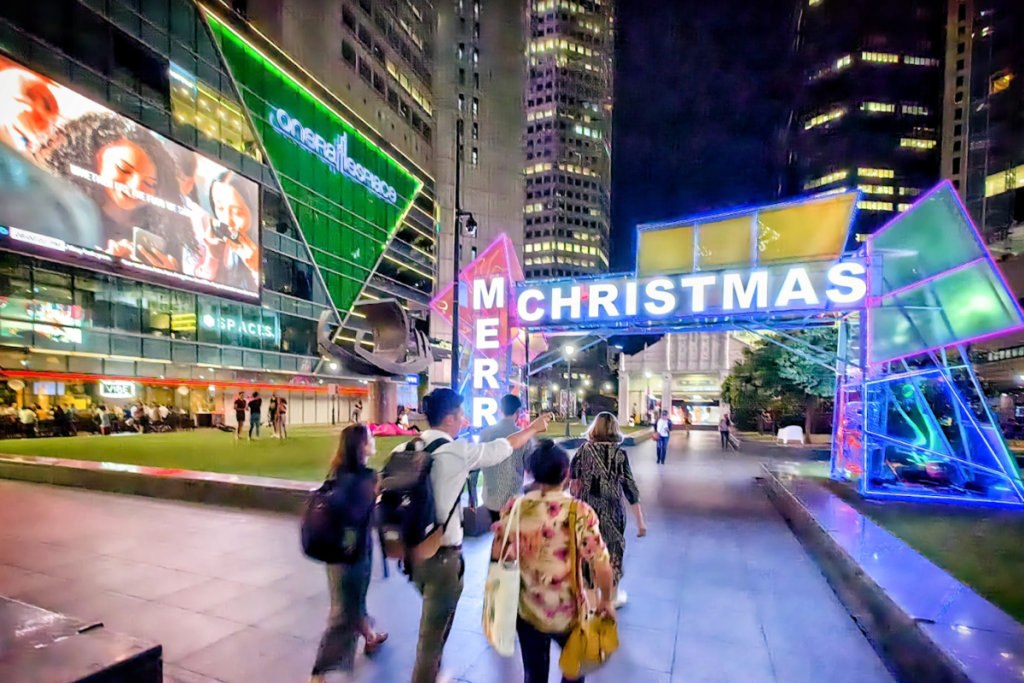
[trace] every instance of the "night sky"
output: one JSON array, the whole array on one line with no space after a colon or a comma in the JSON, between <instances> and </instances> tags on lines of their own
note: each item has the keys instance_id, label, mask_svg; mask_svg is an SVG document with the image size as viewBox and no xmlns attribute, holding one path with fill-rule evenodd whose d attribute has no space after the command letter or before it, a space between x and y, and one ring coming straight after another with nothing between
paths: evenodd
<instances>
[{"instance_id":1,"label":"night sky","mask_svg":"<svg viewBox=\"0 0 1024 683\"><path fill-rule=\"evenodd\" d=\"M611 271L633 270L635 255L634 227L639 223L670 219L775 199L779 154L775 142L786 119L793 93L790 57L795 0L618 0L615 98L613 126L612 243Z\"/></svg>"}]
</instances>

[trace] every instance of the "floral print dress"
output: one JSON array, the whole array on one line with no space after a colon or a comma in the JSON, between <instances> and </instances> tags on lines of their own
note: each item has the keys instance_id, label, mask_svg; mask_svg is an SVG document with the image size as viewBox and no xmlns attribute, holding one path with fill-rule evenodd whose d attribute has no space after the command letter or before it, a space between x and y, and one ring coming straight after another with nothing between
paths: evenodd
<instances>
[{"instance_id":1,"label":"floral print dress","mask_svg":"<svg viewBox=\"0 0 1024 683\"><path fill-rule=\"evenodd\" d=\"M519 615L541 632L558 634L568 632L576 618L578 601L573 589L573 573L577 570L570 562L569 512L573 499L563 491L548 492L532 491L524 496L520 516L518 540L510 514L517 498L509 502L502 511L500 520L494 524L495 539L493 557L500 552L507 523L513 524L505 557L515 557L518 546L521 580ZM601 537L597 515L587 504L580 502L577 506L575 531L580 561L591 563L608 559L608 551Z\"/></svg>"}]
</instances>

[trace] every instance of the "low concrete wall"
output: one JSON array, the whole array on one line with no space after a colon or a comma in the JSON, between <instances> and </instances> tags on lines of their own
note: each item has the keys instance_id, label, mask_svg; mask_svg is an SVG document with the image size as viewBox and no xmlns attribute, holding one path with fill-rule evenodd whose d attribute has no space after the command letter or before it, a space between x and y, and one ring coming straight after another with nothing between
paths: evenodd
<instances>
[{"instance_id":1,"label":"low concrete wall","mask_svg":"<svg viewBox=\"0 0 1024 683\"><path fill-rule=\"evenodd\" d=\"M902 682L997 683L1021 680L1020 654L1024 652L1024 627L820 485L800 479L785 479L765 467L764 483L768 496L817 562L832 587L877 651Z\"/></svg>"},{"instance_id":2,"label":"low concrete wall","mask_svg":"<svg viewBox=\"0 0 1024 683\"><path fill-rule=\"evenodd\" d=\"M134 495L288 513L299 513L307 495L318 484L275 479L178 470L166 470L107 463L24 456L0 456L0 478Z\"/></svg>"}]
</instances>

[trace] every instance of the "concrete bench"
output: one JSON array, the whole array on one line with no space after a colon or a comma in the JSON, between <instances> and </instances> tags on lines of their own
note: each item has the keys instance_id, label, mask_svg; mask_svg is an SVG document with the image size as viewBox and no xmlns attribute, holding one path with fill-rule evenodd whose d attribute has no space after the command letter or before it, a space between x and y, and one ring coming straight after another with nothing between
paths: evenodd
<instances>
[{"instance_id":1,"label":"concrete bench","mask_svg":"<svg viewBox=\"0 0 1024 683\"><path fill-rule=\"evenodd\" d=\"M89 625L72 618L0 596L0 682L9 683L162 683L162 649L159 645L107 631L100 625Z\"/></svg>"}]
</instances>

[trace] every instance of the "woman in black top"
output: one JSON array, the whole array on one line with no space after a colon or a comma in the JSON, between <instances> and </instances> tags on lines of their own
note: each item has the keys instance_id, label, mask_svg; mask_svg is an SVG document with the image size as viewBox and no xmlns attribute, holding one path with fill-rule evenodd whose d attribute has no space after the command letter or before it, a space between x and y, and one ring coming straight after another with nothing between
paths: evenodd
<instances>
[{"instance_id":1,"label":"woman in black top","mask_svg":"<svg viewBox=\"0 0 1024 683\"><path fill-rule=\"evenodd\" d=\"M337 479L337 490L345 493L343 503L348 511L357 511L361 520L355 531L358 560L351 564L327 565L331 605L328 627L321 641L312 673L311 683L323 683L325 673L334 669L352 671L359 636L366 638L365 653L372 654L387 638L389 634L374 631L366 607L366 599L372 563L370 533L371 515L377 495L378 481L377 473L366 466L367 458L376 452L375 441L366 424L360 423L346 427L342 432L339 448L331 463L328 477Z\"/></svg>"}]
</instances>

